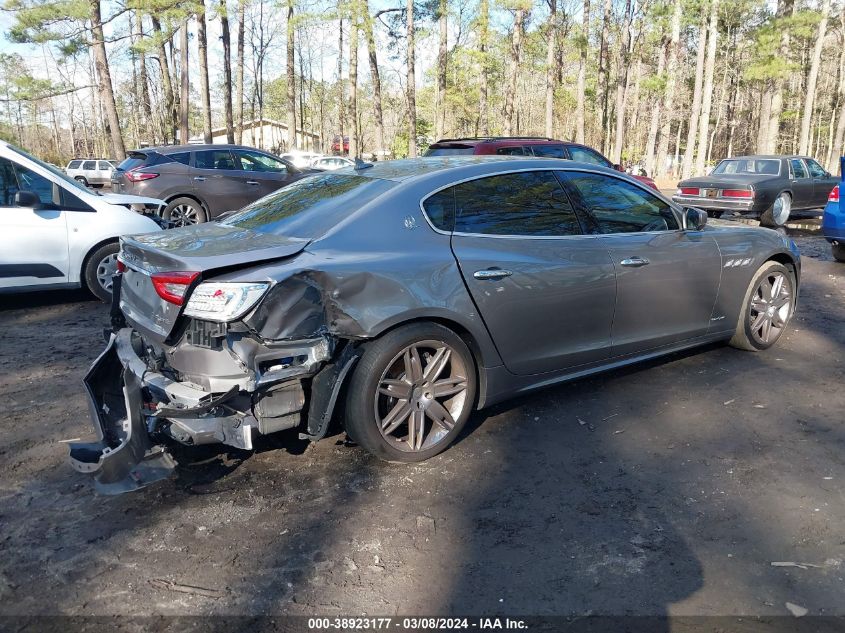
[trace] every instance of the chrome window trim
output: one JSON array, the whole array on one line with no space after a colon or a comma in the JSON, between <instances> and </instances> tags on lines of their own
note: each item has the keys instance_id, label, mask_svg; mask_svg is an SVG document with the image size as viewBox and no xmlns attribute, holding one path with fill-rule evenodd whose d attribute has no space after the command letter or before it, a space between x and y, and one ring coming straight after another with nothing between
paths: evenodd
<instances>
[{"instance_id":1,"label":"chrome window trim","mask_svg":"<svg viewBox=\"0 0 845 633\"><path fill-rule=\"evenodd\" d=\"M595 238L611 236L621 236L663 234L685 232L682 215L672 201L668 199L659 191L652 190L633 178L629 180L614 173L606 173L592 169L573 167L534 167L506 170L493 173L473 176L453 181L431 191L419 200L420 211L429 227L434 231L442 235L474 237L516 239L542 239L549 240L583 238ZM634 185L645 192L665 202L673 213L680 228L663 231L606 233L556 236L538 236L514 234L501 235L472 233L457 231L445 231L436 227L425 212L424 204L429 198L448 188L483 178L533 171L566 171L602 175Z\"/></svg>"}]
</instances>

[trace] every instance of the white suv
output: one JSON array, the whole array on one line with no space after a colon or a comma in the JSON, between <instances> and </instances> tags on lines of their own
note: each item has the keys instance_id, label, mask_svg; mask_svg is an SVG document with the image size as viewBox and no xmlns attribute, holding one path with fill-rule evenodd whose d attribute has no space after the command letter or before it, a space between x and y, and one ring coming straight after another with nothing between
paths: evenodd
<instances>
[{"instance_id":1,"label":"white suv","mask_svg":"<svg viewBox=\"0 0 845 633\"><path fill-rule=\"evenodd\" d=\"M161 230L159 224L142 212L160 213L165 203L159 199L110 193L102 194L88 189L56 168L0 140L0 293L85 286L103 301L110 301L113 275L117 268L118 238L123 235L145 233Z\"/></svg>"},{"instance_id":2,"label":"white suv","mask_svg":"<svg viewBox=\"0 0 845 633\"><path fill-rule=\"evenodd\" d=\"M65 170L66 174L85 186L92 186L98 188L110 183L112 172L117 165L117 161L106 160L102 159L75 159L69 162Z\"/></svg>"}]
</instances>

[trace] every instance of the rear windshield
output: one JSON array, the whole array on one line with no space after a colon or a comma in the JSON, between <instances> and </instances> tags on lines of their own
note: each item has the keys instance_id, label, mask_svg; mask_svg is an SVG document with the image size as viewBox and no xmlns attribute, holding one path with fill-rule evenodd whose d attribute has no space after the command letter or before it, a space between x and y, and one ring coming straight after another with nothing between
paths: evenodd
<instances>
[{"instance_id":1,"label":"rear windshield","mask_svg":"<svg viewBox=\"0 0 845 633\"><path fill-rule=\"evenodd\" d=\"M129 171L145 164L146 164L148 158L146 154L133 152L129 154L129 156L118 165L117 169L125 171Z\"/></svg>"},{"instance_id":2,"label":"rear windshield","mask_svg":"<svg viewBox=\"0 0 845 633\"><path fill-rule=\"evenodd\" d=\"M474 147L470 146L444 146L442 147L432 146L422 155L427 156L441 156L464 155L472 155L474 152Z\"/></svg>"},{"instance_id":3,"label":"rear windshield","mask_svg":"<svg viewBox=\"0 0 845 633\"><path fill-rule=\"evenodd\" d=\"M395 183L387 180L332 173L306 177L255 202L226 218L219 224L266 233L312 239L321 235L359 208L393 187Z\"/></svg>"},{"instance_id":4,"label":"rear windshield","mask_svg":"<svg viewBox=\"0 0 845 633\"><path fill-rule=\"evenodd\" d=\"M780 160L774 159L731 159L720 162L711 173L715 174L755 174L778 175L780 170Z\"/></svg>"}]
</instances>

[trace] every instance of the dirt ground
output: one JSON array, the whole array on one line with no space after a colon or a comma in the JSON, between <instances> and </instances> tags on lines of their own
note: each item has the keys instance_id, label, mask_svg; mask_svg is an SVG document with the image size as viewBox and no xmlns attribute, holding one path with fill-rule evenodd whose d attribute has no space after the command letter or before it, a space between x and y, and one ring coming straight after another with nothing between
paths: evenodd
<instances>
[{"instance_id":1,"label":"dirt ground","mask_svg":"<svg viewBox=\"0 0 845 633\"><path fill-rule=\"evenodd\" d=\"M381 463L337 435L310 446L289 432L262 442L254 453L203 451L184 458L175 478L136 493L115 497L96 496L90 481L68 467L64 440L89 435L90 425L80 380L102 345L108 310L79 291L0 298L0 398L5 410L0 429L0 615L27 614L444 614L672 614L789 615L796 607L812 614L845 614L845 502L845 265L831 261L827 245L817 237L798 238L806 258L798 315L778 347L759 355L717 346L546 390L475 415L461 440L443 455L415 467Z\"/></svg>"}]
</instances>

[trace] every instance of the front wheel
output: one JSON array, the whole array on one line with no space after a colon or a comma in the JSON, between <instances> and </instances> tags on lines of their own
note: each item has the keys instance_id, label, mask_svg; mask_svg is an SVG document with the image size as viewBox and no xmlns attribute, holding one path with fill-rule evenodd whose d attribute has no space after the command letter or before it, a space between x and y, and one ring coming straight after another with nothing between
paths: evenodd
<instances>
[{"instance_id":1,"label":"front wheel","mask_svg":"<svg viewBox=\"0 0 845 633\"><path fill-rule=\"evenodd\" d=\"M474 359L464 341L452 331L436 323L414 323L399 328L368 344L355 370L349 386L346 407L346 431L357 443L381 459L394 462L417 462L425 460L445 450L455 439L467 421L474 404L477 383Z\"/></svg>"},{"instance_id":2,"label":"front wheel","mask_svg":"<svg viewBox=\"0 0 845 633\"><path fill-rule=\"evenodd\" d=\"M837 261L841 262L845 262L845 245L841 244L832 244L832 252L833 256Z\"/></svg>"},{"instance_id":3,"label":"front wheel","mask_svg":"<svg viewBox=\"0 0 845 633\"><path fill-rule=\"evenodd\" d=\"M113 276L117 271L117 257L120 245L116 242L103 245L96 250L87 258L84 273L84 278L87 288L98 298L107 303L111 301L112 294Z\"/></svg>"},{"instance_id":4,"label":"front wheel","mask_svg":"<svg viewBox=\"0 0 845 633\"><path fill-rule=\"evenodd\" d=\"M164 219L169 220L177 227L187 226L207 222L207 217L205 211L200 203L191 198L183 197L175 199L168 204L163 213Z\"/></svg>"},{"instance_id":5,"label":"front wheel","mask_svg":"<svg viewBox=\"0 0 845 633\"><path fill-rule=\"evenodd\" d=\"M762 226L775 228L784 226L789 219L791 211L792 198L788 192L781 192L770 207L761 215L760 222Z\"/></svg>"},{"instance_id":6,"label":"front wheel","mask_svg":"<svg viewBox=\"0 0 845 633\"><path fill-rule=\"evenodd\" d=\"M767 349L775 344L782 334L794 311L796 295L796 283L792 272L784 265L770 260L764 264L753 277L745 297L735 333L730 342L732 346L749 351L759 351Z\"/></svg>"}]
</instances>

